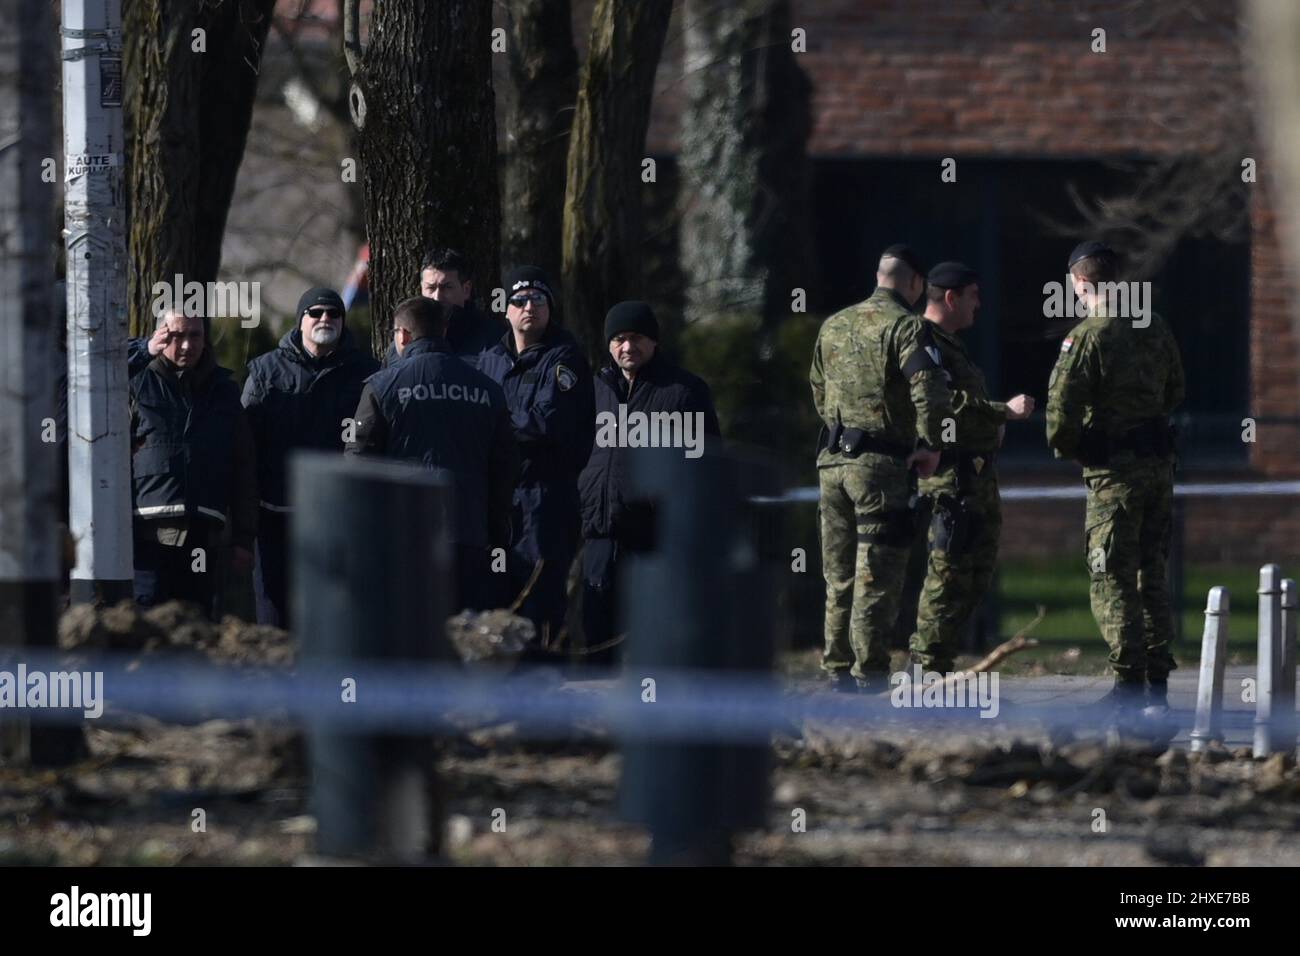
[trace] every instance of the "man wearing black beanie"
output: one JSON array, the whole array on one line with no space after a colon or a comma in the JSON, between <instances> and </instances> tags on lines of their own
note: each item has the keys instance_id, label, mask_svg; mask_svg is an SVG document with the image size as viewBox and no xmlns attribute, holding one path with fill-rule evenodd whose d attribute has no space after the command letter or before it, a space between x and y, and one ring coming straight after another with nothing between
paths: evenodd
<instances>
[{"instance_id":1,"label":"man wearing black beanie","mask_svg":"<svg viewBox=\"0 0 1300 956\"><path fill-rule=\"evenodd\" d=\"M513 501L511 554L507 566L513 593L521 594L536 569L538 574L519 611L533 622L538 632L533 652L541 657L557 640L565 621L567 576L580 538L577 479L590 454L594 433L592 375L577 340L559 325L552 285L541 268L521 265L506 275L507 313L510 329L497 344L480 357L479 370L503 387L520 453L521 470Z\"/></svg>"},{"instance_id":2,"label":"man wearing black beanie","mask_svg":"<svg viewBox=\"0 0 1300 956\"><path fill-rule=\"evenodd\" d=\"M658 348L659 326L652 309L642 301L625 301L608 310L604 330L611 362L595 377L596 420L628 421L630 416L676 413L702 417L703 433L717 437L720 431L709 387L703 380L669 361ZM617 571L622 552L639 537L645 509L629 505L629 463L637 449L626 447L623 441L606 441L598 430L598 439L578 482L582 500L583 552L583 629L588 649L609 643L619 630L619 613L615 602ZM613 647L587 655L588 664L609 664L616 659Z\"/></svg>"},{"instance_id":3,"label":"man wearing black beanie","mask_svg":"<svg viewBox=\"0 0 1300 956\"><path fill-rule=\"evenodd\" d=\"M341 296L333 289L318 287L307 290L299 299L293 327L282 337L277 348L250 361L242 398L255 441L259 498L259 530L255 553L254 585L258 623L286 628L290 626L288 580L288 519L293 507L288 499L287 464L291 451L301 448L342 452L346 421L354 416L365 379L378 370L378 363L357 347L345 324L345 309Z\"/></svg>"}]
</instances>

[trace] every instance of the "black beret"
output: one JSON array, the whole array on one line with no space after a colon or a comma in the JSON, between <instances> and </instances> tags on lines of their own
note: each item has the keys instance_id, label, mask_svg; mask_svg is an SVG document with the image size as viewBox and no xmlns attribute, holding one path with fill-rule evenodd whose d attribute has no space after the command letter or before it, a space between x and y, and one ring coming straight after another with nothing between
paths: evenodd
<instances>
[{"instance_id":1,"label":"black beret","mask_svg":"<svg viewBox=\"0 0 1300 956\"><path fill-rule=\"evenodd\" d=\"M508 298L513 296L518 292L531 289L541 291L546 295L550 307L553 311L555 306L554 296L548 278L543 270L535 266L526 265L515 267L505 278L505 288Z\"/></svg>"},{"instance_id":2,"label":"black beret","mask_svg":"<svg viewBox=\"0 0 1300 956\"><path fill-rule=\"evenodd\" d=\"M605 339L607 343L617 335L627 332L635 332L646 336L658 342L659 336L659 326L653 311L647 303L633 300L621 302L612 307L607 314L604 325Z\"/></svg>"},{"instance_id":3,"label":"black beret","mask_svg":"<svg viewBox=\"0 0 1300 956\"><path fill-rule=\"evenodd\" d=\"M1078 244L1070 254L1067 268L1071 268L1082 259L1094 257L1116 259L1116 254L1113 249L1103 242L1095 240L1089 240Z\"/></svg>"},{"instance_id":4,"label":"black beret","mask_svg":"<svg viewBox=\"0 0 1300 956\"><path fill-rule=\"evenodd\" d=\"M977 272L961 262L947 261L938 264L931 269L927 277L927 281L930 285L946 289L961 289L980 280Z\"/></svg>"},{"instance_id":5,"label":"black beret","mask_svg":"<svg viewBox=\"0 0 1300 956\"><path fill-rule=\"evenodd\" d=\"M299 299L295 318L300 319L309 308L316 306L329 306L335 308L342 314L346 312L346 308L340 294L333 290L325 287L315 287L304 293Z\"/></svg>"},{"instance_id":6,"label":"black beret","mask_svg":"<svg viewBox=\"0 0 1300 956\"><path fill-rule=\"evenodd\" d=\"M926 271L919 258L911 247L905 244L894 244L883 251L882 257L890 257L902 260L917 273L924 275Z\"/></svg>"}]
</instances>

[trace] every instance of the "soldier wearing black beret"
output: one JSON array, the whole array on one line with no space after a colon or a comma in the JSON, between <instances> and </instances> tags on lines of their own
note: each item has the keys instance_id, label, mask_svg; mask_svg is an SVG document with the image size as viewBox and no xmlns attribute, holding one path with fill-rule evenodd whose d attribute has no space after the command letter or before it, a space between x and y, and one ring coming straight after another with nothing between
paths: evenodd
<instances>
[{"instance_id":1,"label":"soldier wearing black beret","mask_svg":"<svg viewBox=\"0 0 1300 956\"><path fill-rule=\"evenodd\" d=\"M949 261L938 264L928 273L925 318L930 326L932 348L936 350L952 395L953 429L934 476L919 481L920 490L932 503L929 557L911 647L913 661L927 671L951 672L959 638L989 587L996 564L1001 524L1000 502L995 463L1007 420L1025 420L1034 410L1034 399L1022 393L1006 402L991 401L983 375L956 333L973 325L980 304L977 272L961 262Z\"/></svg>"}]
</instances>

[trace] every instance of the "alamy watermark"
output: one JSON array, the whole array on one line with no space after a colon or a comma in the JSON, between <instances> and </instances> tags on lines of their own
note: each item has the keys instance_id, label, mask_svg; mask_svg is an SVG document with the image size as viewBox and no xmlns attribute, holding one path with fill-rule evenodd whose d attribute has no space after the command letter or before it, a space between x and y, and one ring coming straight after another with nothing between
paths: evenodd
<instances>
[{"instance_id":1,"label":"alamy watermark","mask_svg":"<svg viewBox=\"0 0 1300 956\"><path fill-rule=\"evenodd\" d=\"M226 318L239 317L241 328L253 328L260 324L260 282L211 282L185 281L182 274L175 274L171 282L161 281L154 283L151 289L152 300L151 311L156 320L160 320L169 312L189 317Z\"/></svg>"},{"instance_id":2,"label":"alamy watermark","mask_svg":"<svg viewBox=\"0 0 1300 956\"><path fill-rule=\"evenodd\" d=\"M999 677L997 671L977 673L966 671L945 674L933 671L923 671L920 665L913 665L911 671L894 672L890 678L891 686L890 699L893 706L899 708L978 708L980 718L996 718L1000 710Z\"/></svg>"},{"instance_id":3,"label":"alamy watermark","mask_svg":"<svg viewBox=\"0 0 1300 956\"><path fill-rule=\"evenodd\" d=\"M24 663L19 663L15 671L0 670L0 709L81 709L88 720L100 717L103 711L103 672L53 671L29 671Z\"/></svg>"},{"instance_id":4,"label":"alamy watermark","mask_svg":"<svg viewBox=\"0 0 1300 956\"><path fill-rule=\"evenodd\" d=\"M119 927L130 928L134 936L149 936L151 931L152 894L147 892L115 893L82 892L78 885L72 885L68 893L56 893L50 897L51 908L50 921L51 926L65 928L90 927Z\"/></svg>"},{"instance_id":5,"label":"alamy watermark","mask_svg":"<svg viewBox=\"0 0 1300 956\"><path fill-rule=\"evenodd\" d=\"M1075 295L1075 277L1067 274L1065 282L1046 282L1042 290L1045 297L1043 311L1045 318L1062 318L1070 316L1080 319L1099 314L1116 317L1131 319L1134 328L1146 328L1151 322L1152 287L1150 282L1107 281L1096 283L1081 280L1083 295Z\"/></svg>"},{"instance_id":6,"label":"alamy watermark","mask_svg":"<svg viewBox=\"0 0 1300 956\"><path fill-rule=\"evenodd\" d=\"M602 411L596 415L596 446L603 448L617 447L628 448L683 448L686 459L702 457L705 434L705 417L703 412L653 412L629 411L626 404L620 402L617 414L611 411Z\"/></svg>"}]
</instances>

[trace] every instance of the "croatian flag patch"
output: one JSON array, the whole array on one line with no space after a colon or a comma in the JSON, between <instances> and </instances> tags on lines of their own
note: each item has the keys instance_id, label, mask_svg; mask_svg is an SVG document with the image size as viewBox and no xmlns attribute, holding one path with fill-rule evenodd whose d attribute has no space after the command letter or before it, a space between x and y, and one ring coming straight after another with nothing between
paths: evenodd
<instances>
[{"instance_id":1,"label":"croatian flag patch","mask_svg":"<svg viewBox=\"0 0 1300 956\"><path fill-rule=\"evenodd\" d=\"M1067 337L1063 340L1061 348L1061 352L1067 352L1071 349L1073 342L1072 337Z\"/></svg>"}]
</instances>

